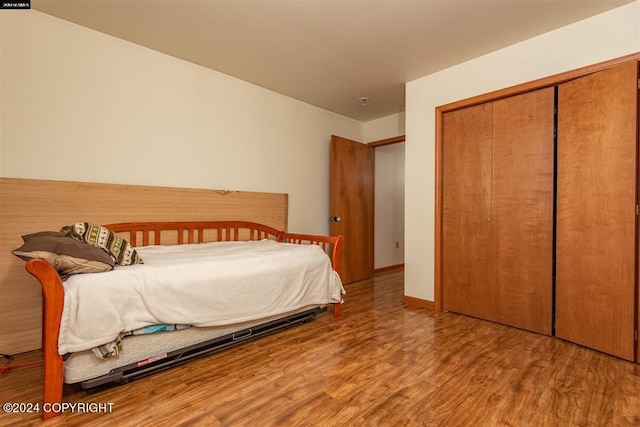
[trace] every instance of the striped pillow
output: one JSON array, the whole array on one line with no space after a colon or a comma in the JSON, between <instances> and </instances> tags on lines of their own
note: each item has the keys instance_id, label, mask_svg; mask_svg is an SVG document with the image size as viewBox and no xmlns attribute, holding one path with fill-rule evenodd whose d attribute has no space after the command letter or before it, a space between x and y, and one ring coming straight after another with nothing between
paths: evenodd
<instances>
[{"instance_id":1,"label":"striped pillow","mask_svg":"<svg viewBox=\"0 0 640 427\"><path fill-rule=\"evenodd\" d=\"M136 251L127 241L110 230L99 225L85 222L78 222L64 227L60 230L75 239L103 249L108 253L117 265L123 266L143 263L143 259L139 257Z\"/></svg>"}]
</instances>

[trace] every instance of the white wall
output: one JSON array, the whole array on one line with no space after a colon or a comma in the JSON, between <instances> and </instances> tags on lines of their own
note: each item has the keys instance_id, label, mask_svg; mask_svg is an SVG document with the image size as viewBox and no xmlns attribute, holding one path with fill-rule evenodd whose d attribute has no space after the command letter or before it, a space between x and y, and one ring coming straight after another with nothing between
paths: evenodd
<instances>
[{"instance_id":1,"label":"white wall","mask_svg":"<svg viewBox=\"0 0 640 427\"><path fill-rule=\"evenodd\" d=\"M361 142L365 136L363 123L312 106L231 77L53 17L34 10L3 12L0 16L0 121L0 176L12 177L289 193L289 230L306 233L328 233L329 155L330 134L335 134Z\"/></svg>"},{"instance_id":2,"label":"white wall","mask_svg":"<svg viewBox=\"0 0 640 427\"><path fill-rule=\"evenodd\" d=\"M404 250L405 178L405 143L398 143L375 148L375 206L374 265L375 269L404 264Z\"/></svg>"},{"instance_id":3,"label":"white wall","mask_svg":"<svg viewBox=\"0 0 640 427\"><path fill-rule=\"evenodd\" d=\"M405 112L395 114L371 121L365 123L364 128L364 142L367 143L381 140L406 134L405 133Z\"/></svg>"},{"instance_id":4,"label":"white wall","mask_svg":"<svg viewBox=\"0 0 640 427\"><path fill-rule=\"evenodd\" d=\"M405 295L432 301L434 297L434 239L435 139L435 108L441 105L518 84L640 51L640 0L600 15L573 24L408 83L406 89L406 200Z\"/></svg>"}]
</instances>

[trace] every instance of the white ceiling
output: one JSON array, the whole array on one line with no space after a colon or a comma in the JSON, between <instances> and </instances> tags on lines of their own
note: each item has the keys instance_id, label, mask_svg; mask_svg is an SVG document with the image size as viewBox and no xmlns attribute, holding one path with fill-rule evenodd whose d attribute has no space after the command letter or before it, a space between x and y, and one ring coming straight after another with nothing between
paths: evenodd
<instances>
[{"instance_id":1,"label":"white ceiling","mask_svg":"<svg viewBox=\"0 0 640 427\"><path fill-rule=\"evenodd\" d=\"M404 111L404 83L512 44L623 5L634 0L32 0L32 8L221 72L363 122ZM364 106L357 101L361 97L370 97L369 105Z\"/></svg>"}]
</instances>

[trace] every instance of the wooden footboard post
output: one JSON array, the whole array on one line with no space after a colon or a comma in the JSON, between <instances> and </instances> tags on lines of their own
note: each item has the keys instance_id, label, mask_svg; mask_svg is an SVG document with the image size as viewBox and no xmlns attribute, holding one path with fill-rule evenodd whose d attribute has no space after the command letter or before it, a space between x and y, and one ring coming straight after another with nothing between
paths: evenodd
<instances>
[{"instance_id":1,"label":"wooden footboard post","mask_svg":"<svg viewBox=\"0 0 640 427\"><path fill-rule=\"evenodd\" d=\"M339 274L340 272L340 255L342 243L344 239L342 235L339 235L333 245L333 248L331 254L332 265L334 270ZM340 317L341 313L341 303L333 303L334 311L334 317Z\"/></svg>"},{"instance_id":2,"label":"wooden footboard post","mask_svg":"<svg viewBox=\"0 0 640 427\"><path fill-rule=\"evenodd\" d=\"M41 418L46 419L60 415L60 412L53 412L49 409L57 409L60 405L54 405L62 402L63 386L63 359L58 353L58 339L64 300L64 291L60 277L52 266L42 259L33 259L26 263L26 270L40 281L43 292L43 317L42 346L44 358L43 401L43 408L46 403L47 411L43 410Z\"/></svg>"},{"instance_id":3,"label":"wooden footboard post","mask_svg":"<svg viewBox=\"0 0 640 427\"><path fill-rule=\"evenodd\" d=\"M339 303L334 303L333 306L334 317L340 317L341 313L341 304Z\"/></svg>"}]
</instances>

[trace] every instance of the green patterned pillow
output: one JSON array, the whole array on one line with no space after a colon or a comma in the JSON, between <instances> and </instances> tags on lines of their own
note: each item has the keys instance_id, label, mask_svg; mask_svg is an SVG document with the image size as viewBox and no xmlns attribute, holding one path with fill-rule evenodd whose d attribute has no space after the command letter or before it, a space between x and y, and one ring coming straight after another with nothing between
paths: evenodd
<instances>
[{"instance_id":1,"label":"green patterned pillow","mask_svg":"<svg viewBox=\"0 0 640 427\"><path fill-rule=\"evenodd\" d=\"M143 260L138 255L136 251L127 241L110 230L99 225L85 222L78 222L64 227L60 230L75 239L103 249L109 254L117 265L125 266L135 264L142 264Z\"/></svg>"}]
</instances>

